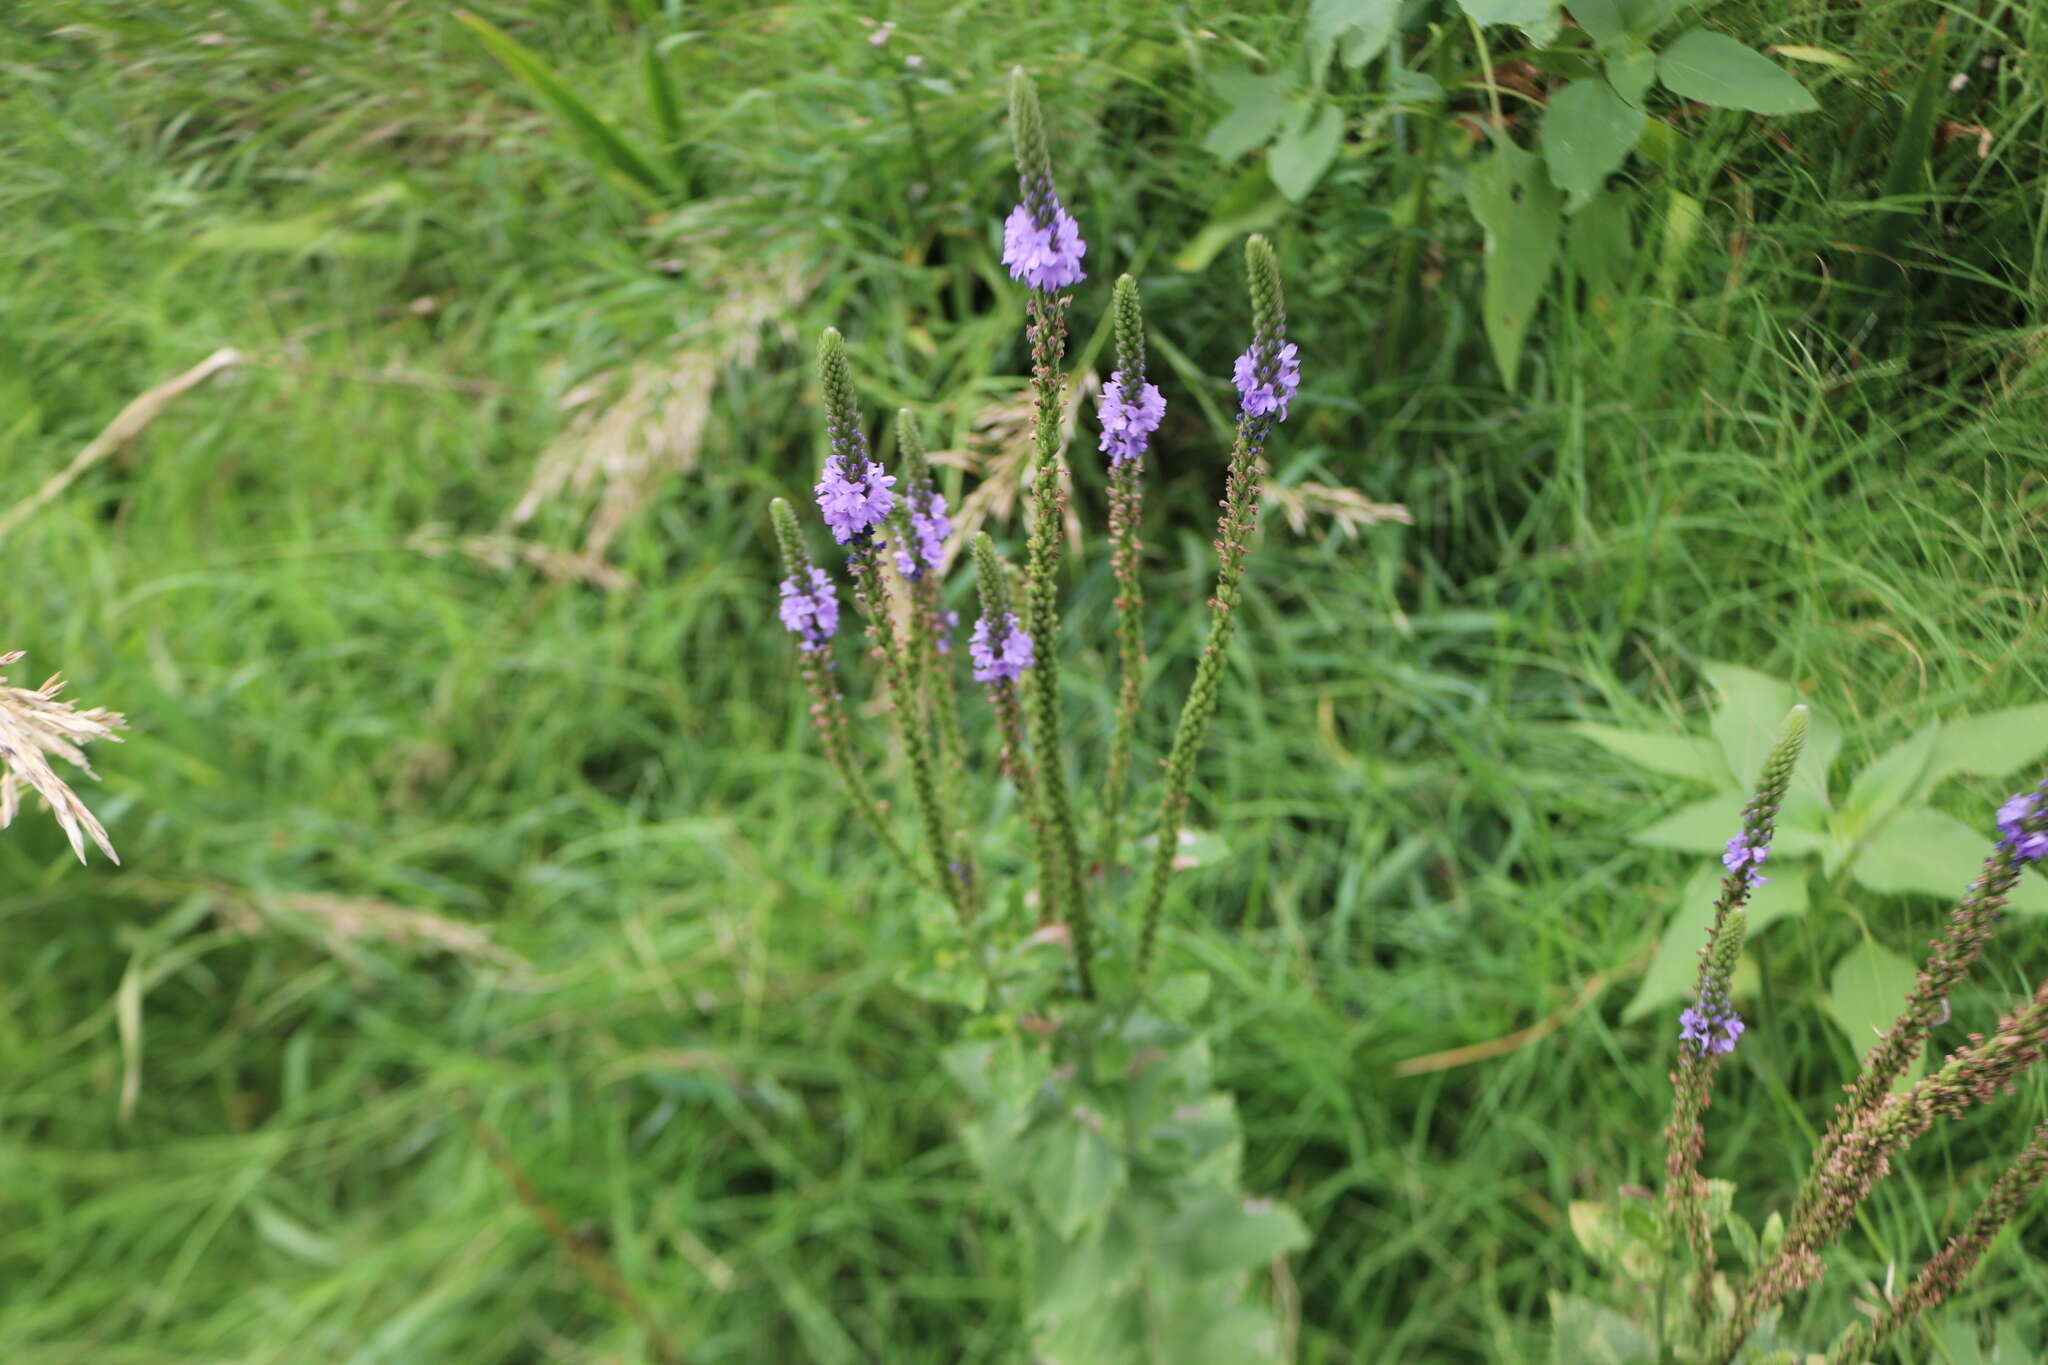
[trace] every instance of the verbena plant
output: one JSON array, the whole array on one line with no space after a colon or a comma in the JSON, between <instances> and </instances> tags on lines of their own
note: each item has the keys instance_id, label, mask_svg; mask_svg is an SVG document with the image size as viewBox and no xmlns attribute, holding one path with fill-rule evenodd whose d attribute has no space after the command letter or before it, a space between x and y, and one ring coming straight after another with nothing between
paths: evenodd
<instances>
[{"instance_id":1,"label":"verbena plant","mask_svg":"<svg viewBox=\"0 0 2048 1365\"><path fill-rule=\"evenodd\" d=\"M1980 957L2028 866L2048 857L2048 780L2005 801L1996 814L1999 837L1929 951L1891 1025L1868 1053L1820 1142L1789 1211L1773 1211L1759 1230L1734 1209L1734 1186L1702 1177L1705 1120L1719 1063L1737 1047L1746 1027L1735 1006L1733 981L1747 931L1752 892L1759 887L1813 721L1803 705L1790 713L1722 855L1723 875L1698 957L1691 1002L1682 1012L1662 1202L1644 1191L1615 1202L1574 1204L1570 1221L1581 1243L1613 1277L1607 1303L1560 1296L1553 1301L1558 1360L1610 1363L1697 1362L1701 1365L1863 1365L1957 1288L2048 1173L2048 1124L2034 1132L1982 1199L1964 1227L1867 1321L1848 1327L1824 1353L1810 1353L1779 1337L1777 1320L1783 1300L1822 1277L1822 1252L1838 1239L1894 1160L1935 1123L1993 1099L2048 1053L2048 983L1916 1082L1911 1077L1934 1029L1949 1018L1949 995ZM1724 1237L1748 1269L1740 1278L1722 1271L1719 1252Z\"/></svg>"},{"instance_id":2,"label":"verbena plant","mask_svg":"<svg viewBox=\"0 0 2048 1365\"><path fill-rule=\"evenodd\" d=\"M841 608L834 577L812 559L794 508L777 498L771 510L787 576L781 586L781 620L795 636L820 745L869 830L920 886L925 956L902 976L905 985L961 1008L960 1040L945 1058L972 1108L964 1146L1024 1236L1032 1341L1048 1359L1097 1362L1275 1360L1283 1354L1282 1326L1250 1290L1251 1273L1307 1241L1294 1213L1239 1189L1241 1136L1231 1097L1213 1086L1208 1039L1196 1019L1207 981L1194 973L1151 982L1160 919L1179 856L1193 770L1213 710L1260 503L1265 445L1300 385L1296 347L1287 342L1277 258L1261 237L1246 243L1253 337L1234 367L1239 409L1215 544L1219 560L1206 640L1156 789L1156 815L1143 843L1130 843L1131 754L1147 667L1139 539L1145 460L1166 399L1146 375L1146 332L1136 282L1120 277L1111 300L1118 363L1099 404L1116 594L1117 698L1094 801L1082 799L1061 705L1062 368L1072 287L1085 281L1081 228L1058 198L1037 94L1020 71L1010 86L1021 200L1003 226L1004 263L1025 288L1033 399L1029 532L1021 571L1007 564L986 532L970 543L980 610L964 661L983 690L997 760L991 768L959 695L958 625L944 585L951 523L914 415L899 415L895 473L874 457L840 333L828 329L818 352L830 449L815 495L820 517L843 552L873 665L883 685L916 822L907 838L871 785L868 738L850 710L835 655ZM1028 856L1009 858L1010 843L975 838L978 810L1018 813ZM1123 897L1126 852L1144 865Z\"/></svg>"},{"instance_id":3,"label":"verbena plant","mask_svg":"<svg viewBox=\"0 0 2048 1365\"><path fill-rule=\"evenodd\" d=\"M1928 723L1838 788L1830 777L1841 743L1839 727L1821 708L1809 707L1806 738L1778 815L1772 877L1752 894L1745 908L1751 936L1777 921L1809 920L1829 959L1826 1012L1856 1049L1888 1026L1915 984L1913 961L1872 934L1854 889L1886 896L1948 897L1973 876L1983 854L1981 833L1929 804L1936 789L1956 776L2003 777L2048 753L2048 703ZM1754 771L1795 694L1790 684L1732 664L1708 661L1701 669L1719 697L1705 735L1669 734L1585 722L1571 728L1611 752L1656 773L1710 790L1631 836L1636 843L1697 853L1718 852L1745 804L1738 776ZM1690 879L1624 1020L1647 1018L1683 996L1693 983L1697 946L1715 911L1717 887L1711 869L1703 867ZM2029 914L2048 914L2048 878L2022 878L2007 895L2011 910Z\"/></svg>"}]
</instances>

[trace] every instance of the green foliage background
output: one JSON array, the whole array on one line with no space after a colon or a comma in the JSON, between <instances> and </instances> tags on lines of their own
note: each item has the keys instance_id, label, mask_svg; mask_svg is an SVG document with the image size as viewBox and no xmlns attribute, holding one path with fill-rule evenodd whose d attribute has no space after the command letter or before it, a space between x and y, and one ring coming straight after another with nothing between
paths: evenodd
<instances>
[{"instance_id":1,"label":"green foliage background","mask_svg":"<svg viewBox=\"0 0 2048 1365\"><path fill-rule=\"evenodd\" d=\"M1842 724L1842 781L1934 720L2048 698L2043 558L2048 16L2025 4L1707 5L1715 31L1840 54L1849 68L1801 68L1821 107L1792 121L1689 110L1617 179L1643 190L1627 253L1586 249L1548 285L1509 394L1486 346L1480 226L1415 202L1458 203L1477 140L1465 120L1395 121L1377 67L1329 74L1345 140L1305 198L1277 197L1258 154L1223 172L1201 141L1228 109L1208 74L1292 60L1304 12L1276 4L903 4L885 43L846 5L478 4L474 10L625 135L641 171L547 106L446 9L303 0L24 0L1 15L0 508L27 497L140 391L229 344L253 360L192 394L0 543L7 647L135 721L90 794L126 864L79 869L36 811L0 839L0 1346L9 1362L642 1360L647 1329L591 1288L492 1161L466 1115L480 1116L583 1248L608 1258L676 1353L691 1361L1015 1360L1017 1254L956 1141L961 1099L938 1065L939 1013L890 984L916 930L817 758L774 618L766 498L802 492L818 455L808 348L826 322L847 329L872 411L915 405L957 447L975 410L1016 393L1025 364L995 247L1011 191L1000 79L1018 61L1038 76L1093 273L1140 276L1171 401L1147 536L1155 657L1186 661L1198 636L1240 287L1230 242L1256 227L1279 245L1308 387L1275 449L1277 483L1346 485L1413 510L1414 527L1265 529L1196 802L1222 853L1178 886L1162 966L1211 972L1216 1071L1246 1120L1245 1181L1299 1210L1315 1239L1276 1288L1304 1361L1515 1361L1547 1350L1547 1291L1590 1285L1564 1210L1659 1171L1671 1029L1621 1014L1699 859L1626 837L1698 794L1597 751L1571 723L1701 731L1711 659L1785 678ZM633 363L682 366L695 346L718 376L693 469L660 485L607 551L636 586L615 592L465 555L456 539L500 533L539 455ZM1852 1057L1822 1009L1829 956L1786 928L1710 1120L1711 1166L1760 1210L1785 1197ZM1924 1256L2048 1099L2039 1087L1915 1150L1801 1311L1830 1334L1888 1265ZM2037 1215L1942 1324L2031 1323L2048 1288L2048 1246ZM2048 964L2033 920L2006 936L1957 1007L1956 1030L1982 1027ZM1931 896L1853 893L1873 936L1911 956L1941 910ZM454 950L310 896L388 903L476 926L495 948ZM709 323L723 303L795 280L743 365ZM1072 725L1107 727L1107 635L1076 632ZM1471 1066L1400 1072L1399 1063L1556 1019L1557 1029ZM1478 120L1488 99L1475 51L1443 40L1450 112ZM562 494L515 534L573 550L593 497ZM1072 621L1102 620L1111 589L1100 541L1081 559ZM2007 786L1969 777L1930 799L1978 828ZM1902 163L1900 124L1929 87L1942 133ZM1147 734L1161 742L1184 674L1173 664L1148 692ZM1099 313L1077 318L1076 368L1105 368Z\"/></svg>"}]
</instances>

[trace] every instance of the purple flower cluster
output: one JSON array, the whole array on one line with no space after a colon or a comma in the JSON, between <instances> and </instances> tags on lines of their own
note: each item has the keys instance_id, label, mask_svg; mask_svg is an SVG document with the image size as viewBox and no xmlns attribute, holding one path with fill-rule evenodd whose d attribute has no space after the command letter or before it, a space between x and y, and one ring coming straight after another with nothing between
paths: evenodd
<instances>
[{"instance_id":1,"label":"purple flower cluster","mask_svg":"<svg viewBox=\"0 0 2048 1365\"><path fill-rule=\"evenodd\" d=\"M1300 380L1297 345L1290 342L1280 348L1275 358L1275 372L1269 377L1261 377L1256 344L1236 359L1233 379L1240 392L1242 412L1254 417L1274 414L1277 420L1286 420L1288 404L1298 391Z\"/></svg>"},{"instance_id":2,"label":"purple flower cluster","mask_svg":"<svg viewBox=\"0 0 2048 1365\"><path fill-rule=\"evenodd\" d=\"M1022 630L1014 613L1007 613L998 624L985 615L978 620L970 639L970 652L975 680L983 682L1016 681L1033 662L1034 655L1032 638Z\"/></svg>"},{"instance_id":3,"label":"purple flower cluster","mask_svg":"<svg viewBox=\"0 0 2048 1365\"><path fill-rule=\"evenodd\" d=\"M912 545L898 547L896 554L897 568L906 579L916 579L924 568L938 569L946 541L953 529L944 494L929 492L920 500L913 490L909 517Z\"/></svg>"},{"instance_id":4,"label":"purple flower cluster","mask_svg":"<svg viewBox=\"0 0 2048 1365\"><path fill-rule=\"evenodd\" d=\"M2038 819L2044 812L2044 797L2041 790L2017 793L2002 805L1997 814L1998 827L2005 843L2011 847L2017 860L2030 862L2048 858L2048 832L2028 832L2023 827L2024 822Z\"/></svg>"},{"instance_id":5,"label":"purple flower cluster","mask_svg":"<svg viewBox=\"0 0 2048 1365\"><path fill-rule=\"evenodd\" d=\"M1129 396L1130 382L1122 371L1117 371L1105 385L1098 406L1098 415L1103 429L1099 449L1109 454L1112 466L1139 458L1145 453L1150 435L1160 424L1167 404L1156 385L1143 382L1134 398Z\"/></svg>"},{"instance_id":6,"label":"purple flower cluster","mask_svg":"<svg viewBox=\"0 0 2048 1365\"><path fill-rule=\"evenodd\" d=\"M1724 997L1707 996L1681 1013L1681 1040L1689 1042L1702 1054L1726 1054L1732 1052L1745 1028L1744 1023L1735 1009Z\"/></svg>"},{"instance_id":7,"label":"purple flower cluster","mask_svg":"<svg viewBox=\"0 0 2048 1365\"><path fill-rule=\"evenodd\" d=\"M1769 843L1750 844L1746 833L1737 835L1729 840L1722 858L1724 865L1731 873L1747 873L1748 885L1753 888L1770 880L1761 876L1755 869L1761 866L1768 856Z\"/></svg>"},{"instance_id":8,"label":"purple flower cluster","mask_svg":"<svg viewBox=\"0 0 2048 1365\"><path fill-rule=\"evenodd\" d=\"M839 604L831 580L822 569L812 566L808 590L796 577L785 579L780 586L780 617L787 630L800 636L803 650L822 649L835 634L838 622Z\"/></svg>"},{"instance_id":9,"label":"purple flower cluster","mask_svg":"<svg viewBox=\"0 0 2048 1365\"><path fill-rule=\"evenodd\" d=\"M1014 278L1048 293L1080 282L1086 277L1079 266L1087 245L1079 235L1077 222L1054 197L1049 200L1049 215L1042 223L1028 204L1018 203L1004 223L1003 262Z\"/></svg>"},{"instance_id":10,"label":"purple flower cluster","mask_svg":"<svg viewBox=\"0 0 2048 1365\"><path fill-rule=\"evenodd\" d=\"M821 512L837 543L845 544L867 533L884 520L894 505L894 495L889 491L896 481L894 476L886 474L880 464L872 461L862 462L835 454L826 461L823 477L814 489ZM864 462L864 471L856 476L848 471L861 469Z\"/></svg>"}]
</instances>

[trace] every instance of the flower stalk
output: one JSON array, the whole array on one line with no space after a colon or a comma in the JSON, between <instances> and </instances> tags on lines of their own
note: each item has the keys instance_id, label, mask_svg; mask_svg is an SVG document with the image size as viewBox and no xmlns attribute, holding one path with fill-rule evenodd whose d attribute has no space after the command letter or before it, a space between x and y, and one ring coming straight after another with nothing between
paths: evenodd
<instances>
[{"instance_id":1,"label":"flower stalk","mask_svg":"<svg viewBox=\"0 0 2048 1365\"><path fill-rule=\"evenodd\" d=\"M1149 968L1168 882L1174 869L1195 759L1216 704L1223 664L1234 626L1234 611L1261 497L1260 458L1273 425L1282 418L1300 380L1292 344L1285 341L1285 313L1277 260L1266 238L1255 235L1247 241L1246 260L1253 316L1253 344L1239 360L1237 378L1241 403L1215 545L1219 563L1207 637L1167 756L1152 866L1143 899L1136 973L1141 982Z\"/></svg>"},{"instance_id":2,"label":"flower stalk","mask_svg":"<svg viewBox=\"0 0 2048 1365\"><path fill-rule=\"evenodd\" d=\"M1121 822L1146 665L1139 563L1142 551L1139 534L1143 505L1142 469L1149 438L1163 417L1165 403L1156 386L1146 382L1144 324L1136 281L1126 273L1117 280L1112 300L1117 365L1101 399L1102 450L1109 455L1109 527L1116 598L1119 685L1102 801L1103 832L1099 861L1106 874L1115 865L1121 842Z\"/></svg>"}]
</instances>

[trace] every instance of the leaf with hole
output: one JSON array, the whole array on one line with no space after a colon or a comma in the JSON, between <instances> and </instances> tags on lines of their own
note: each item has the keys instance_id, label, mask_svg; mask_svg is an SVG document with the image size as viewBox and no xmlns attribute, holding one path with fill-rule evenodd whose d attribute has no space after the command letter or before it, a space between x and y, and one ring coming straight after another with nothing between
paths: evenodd
<instances>
[{"instance_id":1,"label":"leaf with hole","mask_svg":"<svg viewBox=\"0 0 2048 1365\"><path fill-rule=\"evenodd\" d=\"M1514 388L1522 345L1557 256L1563 197L1550 183L1538 157L1497 136L1493 151L1467 174L1467 202L1485 232L1485 273L1483 297L1486 330L1498 367L1509 390Z\"/></svg>"},{"instance_id":2,"label":"leaf with hole","mask_svg":"<svg viewBox=\"0 0 2048 1365\"><path fill-rule=\"evenodd\" d=\"M1643 111L1623 100L1606 81L1598 78L1574 81L1553 94L1542 121L1539 140L1552 181L1567 194L1567 212L1577 212L1604 186L1606 177L1622 165L1647 119Z\"/></svg>"},{"instance_id":3,"label":"leaf with hole","mask_svg":"<svg viewBox=\"0 0 2048 1365\"><path fill-rule=\"evenodd\" d=\"M1766 57L1723 34L1695 28L1683 34L1659 55L1659 75L1662 83L1676 95L1710 105L1770 115L1798 114L1819 108L1816 100L1793 76Z\"/></svg>"}]
</instances>

